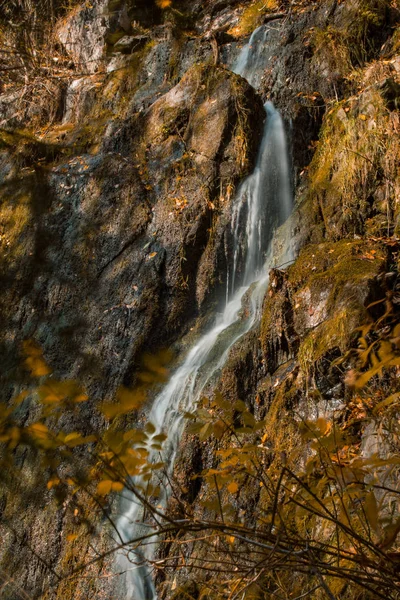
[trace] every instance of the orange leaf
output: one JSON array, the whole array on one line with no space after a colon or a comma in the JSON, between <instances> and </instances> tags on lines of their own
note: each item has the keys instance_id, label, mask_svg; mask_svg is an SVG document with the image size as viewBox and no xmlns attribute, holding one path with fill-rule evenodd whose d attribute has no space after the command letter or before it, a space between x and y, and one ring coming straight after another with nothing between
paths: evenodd
<instances>
[{"instance_id":1,"label":"orange leaf","mask_svg":"<svg viewBox=\"0 0 400 600\"><path fill-rule=\"evenodd\" d=\"M238 483L236 482L231 482L227 487L228 491L232 494L236 493L238 491L239 487Z\"/></svg>"},{"instance_id":2,"label":"orange leaf","mask_svg":"<svg viewBox=\"0 0 400 600\"><path fill-rule=\"evenodd\" d=\"M99 483L97 487L97 491L98 495L103 496L107 495L108 494L112 491L113 484L114 482L110 480L104 480Z\"/></svg>"}]
</instances>

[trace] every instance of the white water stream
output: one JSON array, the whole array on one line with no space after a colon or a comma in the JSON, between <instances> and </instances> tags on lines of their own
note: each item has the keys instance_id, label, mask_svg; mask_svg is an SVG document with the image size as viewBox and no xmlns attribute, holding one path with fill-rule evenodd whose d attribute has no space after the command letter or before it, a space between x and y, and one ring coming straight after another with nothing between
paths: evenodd
<instances>
[{"instance_id":1,"label":"white water stream","mask_svg":"<svg viewBox=\"0 0 400 600\"><path fill-rule=\"evenodd\" d=\"M271 47L268 42L274 30L273 26L269 25L262 25L253 32L247 44L242 49L237 60L232 69L233 72L238 74L245 78L251 85L257 89L260 85L264 73L269 61L272 57L271 52Z\"/></svg>"},{"instance_id":2,"label":"white water stream","mask_svg":"<svg viewBox=\"0 0 400 600\"><path fill-rule=\"evenodd\" d=\"M183 413L194 409L203 391L225 363L231 348L240 337L251 329L258 320L262 301L268 282L268 272L271 267L270 250L274 229L289 217L292 207L290 173L283 122L279 114L270 103L265 103L266 118L263 135L254 171L240 186L233 205L230 234L233 250L228 269L227 298L224 312L217 316L213 327L201 337L189 352L186 358L154 401L148 419L156 427L156 433L163 432L168 436L163 449L163 458L168 474L172 474L176 455L185 424ZM149 569L145 563L145 558L151 558L154 552L154 545L147 545L142 548L118 555L118 571L125 573L123 597L127 600L155 600L157 596ZM143 507L133 497L123 502L117 525L122 540L126 542L149 532L148 525L143 524ZM233 70L248 77L251 81L251 46L258 29L241 53ZM240 315L243 295L251 288L249 316L245 319ZM169 497L169 483L166 477L159 505L165 507ZM285 250L280 259L281 264L290 259L290 244L288 239ZM160 459L158 451L153 458L157 463Z\"/></svg>"}]
</instances>

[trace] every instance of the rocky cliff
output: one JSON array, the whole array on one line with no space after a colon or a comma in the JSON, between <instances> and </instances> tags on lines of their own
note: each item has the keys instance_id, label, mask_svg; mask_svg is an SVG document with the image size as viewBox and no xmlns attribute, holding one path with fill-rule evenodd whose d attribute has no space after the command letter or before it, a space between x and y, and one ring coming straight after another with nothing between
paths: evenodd
<instances>
[{"instance_id":1,"label":"rocky cliff","mask_svg":"<svg viewBox=\"0 0 400 600\"><path fill-rule=\"evenodd\" d=\"M216 386L230 403L241 399L258 418L265 418L272 470L282 460L299 465L298 419L330 418L342 423L351 421L360 448L368 454L372 439L382 435L384 417L372 418L373 403L399 388L396 372L374 382L364 399L345 383L344 367L331 365L354 345L354 329L380 317L380 307L366 310L372 302L388 299L394 316L399 305L399 104L400 100L399 7L388 0L333 0L306 2L177 1L163 2L93 0L60 12L54 26L54 60L64 66L57 75L43 67L24 88L10 82L0 97L0 205L1 342L6 403L29 378L22 370L22 340L35 339L58 378L81 380L94 404L113 395L120 385L133 386L143 353L171 347L178 359L223 306L229 256L234 252L228 232L236 186L253 168L264 120L263 101L272 100L285 119L291 150L296 207L283 235L291 235L298 259L287 269L278 264L271 274L260 323L233 346ZM50 503L51 492L32 491L29 507L4 495L0 510L13 529L4 529L1 565L6 575L18 575L18 586L34 598L113 598L115 591L109 560L95 565L79 580L58 582L52 571L62 571L93 552L87 533L72 551L65 538L79 517ZM208 495L207 482L190 478L212 463L214 441L200 441L193 433L185 433L175 471L183 503L198 515L205 514L201 500ZM231 70L242 48L259 25L255 51L261 53L252 85ZM189 580L196 583L189 596L200 597L204 573L183 571L175 578L171 569L158 584L165 598ZM262 494L248 486L236 492L235 507L250 519L263 505ZM105 426L89 407L85 413L87 430ZM10 585L3 598L24 597ZM27 423L34 418L34 404L23 415ZM100 544L107 547L106 531Z\"/></svg>"}]
</instances>

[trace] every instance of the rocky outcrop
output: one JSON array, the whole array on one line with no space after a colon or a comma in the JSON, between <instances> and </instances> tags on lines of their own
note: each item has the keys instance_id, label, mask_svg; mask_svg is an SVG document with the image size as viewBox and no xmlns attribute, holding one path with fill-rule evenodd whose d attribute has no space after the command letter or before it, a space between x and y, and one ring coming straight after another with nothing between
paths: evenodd
<instances>
[{"instance_id":1,"label":"rocky outcrop","mask_svg":"<svg viewBox=\"0 0 400 600\"><path fill-rule=\"evenodd\" d=\"M134 115L124 121L110 123L101 147L96 153L65 156L54 162L47 156L45 165L34 170L27 165L34 159L24 137L20 142L27 154L23 176L14 192L13 182L19 175L19 166L14 162L7 167L10 173L3 184L11 193L3 212L11 225L19 214L18 225L4 229L3 240L5 259L2 276L6 283L18 272L18 281L9 291L18 302L6 296L5 303L13 307L7 318L7 331L13 346L22 338L34 336L43 346L55 368L66 375L81 375L88 368L114 388L125 377L129 378L130 369L146 343L147 350L176 341L196 315L203 310L224 280L225 260L223 233L235 184L249 169L257 144L257 134L250 137L250 131L259 131L263 117L261 104L244 81L222 69L194 66L175 88L161 98L143 115ZM6 342L7 354L11 356L10 342Z\"/></svg>"}]
</instances>

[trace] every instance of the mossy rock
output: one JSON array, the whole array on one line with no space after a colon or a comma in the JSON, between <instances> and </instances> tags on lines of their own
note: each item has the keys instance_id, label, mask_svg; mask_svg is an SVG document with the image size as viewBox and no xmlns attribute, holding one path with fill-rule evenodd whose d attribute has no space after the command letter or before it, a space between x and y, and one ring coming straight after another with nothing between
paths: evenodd
<instances>
[{"instance_id":1,"label":"mossy rock","mask_svg":"<svg viewBox=\"0 0 400 600\"><path fill-rule=\"evenodd\" d=\"M335 243L312 244L303 249L295 263L284 273L274 269L271 273L271 287L264 303L261 324L261 343L270 374L289 358L296 357L305 371L336 348L343 352L347 348L354 329L368 318L366 307L368 300L373 294L374 282L387 263L387 252L384 243L358 240L342 240Z\"/></svg>"},{"instance_id":2,"label":"mossy rock","mask_svg":"<svg viewBox=\"0 0 400 600\"><path fill-rule=\"evenodd\" d=\"M368 318L365 305L371 295L374 280L387 264L387 251L382 243L343 240L333 244L321 244L308 246L301 253L295 264L289 269L288 280L291 288L294 328L302 340L299 350L298 358L303 369L313 364L334 348L338 348L343 352L347 346L354 330L364 320Z\"/></svg>"},{"instance_id":3,"label":"mossy rock","mask_svg":"<svg viewBox=\"0 0 400 600\"><path fill-rule=\"evenodd\" d=\"M280 11L281 3L277 0L253 0L244 8L237 25L228 32L231 35L235 37L240 37L250 35L256 28L262 24L265 15L271 13L276 13Z\"/></svg>"},{"instance_id":4,"label":"mossy rock","mask_svg":"<svg viewBox=\"0 0 400 600\"><path fill-rule=\"evenodd\" d=\"M356 98L337 103L327 114L324 120L316 153L310 166L308 191L299 210L303 219L313 222L312 229L318 228L322 223L322 233L326 239L337 240L342 237L365 234L367 230L375 235L387 235L393 233L398 212L398 204L396 200L399 188L399 174L396 164L400 155L400 144L396 128L396 114L390 110L379 86L374 86Z\"/></svg>"}]
</instances>

